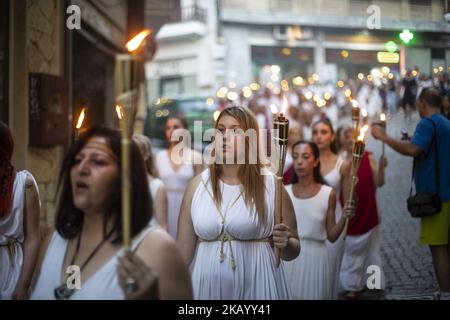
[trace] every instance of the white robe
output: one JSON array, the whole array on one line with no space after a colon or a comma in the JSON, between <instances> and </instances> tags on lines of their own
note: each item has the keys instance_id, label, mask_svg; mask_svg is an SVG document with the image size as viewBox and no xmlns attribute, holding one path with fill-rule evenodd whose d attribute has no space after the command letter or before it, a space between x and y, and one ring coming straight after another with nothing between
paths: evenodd
<instances>
[{"instance_id":1,"label":"white robe","mask_svg":"<svg viewBox=\"0 0 450 320\"><path fill-rule=\"evenodd\" d=\"M340 280L343 290L356 292L362 290L367 284L367 280L369 280L369 286L375 284L379 281L380 288L375 288L385 290L385 278L382 265L380 250L380 227L378 226L364 234L355 236L347 235L340 273ZM375 278L379 273L380 279Z\"/></svg>"},{"instance_id":2,"label":"white robe","mask_svg":"<svg viewBox=\"0 0 450 320\"><path fill-rule=\"evenodd\" d=\"M37 185L32 176L28 171L21 171L16 173L13 189L13 200L11 212L5 217L0 220L0 300L4 300L11 299L22 270L24 256L23 247L24 237L25 191L27 175L32 178L36 186ZM14 239L13 244L15 253L11 256L7 247L8 239Z\"/></svg>"},{"instance_id":3,"label":"white robe","mask_svg":"<svg viewBox=\"0 0 450 320\"><path fill-rule=\"evenodd\" d=\"M163 150L156 156L156 165L160 178L163 182L167 192L168 208L168 233L176 240L179 213L185 189L190 180L194 177L194 171L192 163L183 164L176 172L172 167L167 150Z\"/></svg>"},{"instance_id":4,"label":"white robe","mask_svg":"<svg viewBox=\"0 0 450 320\"><path fill-rule=\"evenodd\" d=\"M327 237L326 226L326 219L328 208L328 201L332 188L324 185L317 194L310 198L304 199L299 199L293 194L292 185L288 185L286 189L292 200L294 206L296 218L298 222L297 226L300 237L301 249L299 256L295 259L285 263L286 275L293 299L318 300L328 300L332 298L333 280L330 260L325 241Z\"/></svg>"},{"instance_id":5,"label":"white robe","mask_svg":"<svg viewBox=\"0 0 450 320\"><path fill-rule=\"evenodd\" d=\"M225 218L224 232L236 239L244 239L252 241L213 241L220 236L222 231L221 216L213 202L211 184L209 180L209 168L202 173L202 180L194 193L191 206L191 215L195 233L201 241L197 245L196 255L193 262L192 281L195 299L272 300L289 299L290 295L285 278L284 267L282 262L279 268L275 268L275 255L270 243L266 241L253 241L270 237L274 226L274 192L275 184L273 176L266 176L266 217L261 224L255 210L249 210L244 201L240 185L230 185L220 182L222 193L222 201L220 210ZM220 254L222 245L224 250L224 260L220 261ZM232 266L234 260L236 266L234 270Z\"/></svg>"}]
</instances>

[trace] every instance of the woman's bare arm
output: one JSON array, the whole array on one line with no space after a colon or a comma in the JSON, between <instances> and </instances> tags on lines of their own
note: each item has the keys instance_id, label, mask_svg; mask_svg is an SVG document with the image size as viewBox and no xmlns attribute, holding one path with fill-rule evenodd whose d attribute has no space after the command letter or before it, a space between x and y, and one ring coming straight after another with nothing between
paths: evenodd
<instances>
[{"instance_id":1,"label":"woman's bare arm","mask_svg":"<svg viewBox=\"0 0 450 320\"><path fill-rule=\"evenodd\" d=\"M40 243L40 230L39 226L40 210L40 203L38 191L33 179L31 177L27 177L25 193L24 231L24 256L22 270L14 292L12 298L15 299L26 299L28 296L34 270L35 270L39 253Z\"/></svg>"},{"instance_id":2,"label":"woman's bare arm","mask_svg":"<svg viewBox=\"0 0 450 320\"><path fill-rule=\"evenodd\" d=\"M201 175L200 175L193 178L188 185L186 190L184 196L180 210L178 224L177 243L180 249L185 262L188 266L191 263L195 253L197 242L197 237L195 233L191 216L191 208L192 198L194 193L198 186L201 181Z\"/></svg>"}]
</instances>

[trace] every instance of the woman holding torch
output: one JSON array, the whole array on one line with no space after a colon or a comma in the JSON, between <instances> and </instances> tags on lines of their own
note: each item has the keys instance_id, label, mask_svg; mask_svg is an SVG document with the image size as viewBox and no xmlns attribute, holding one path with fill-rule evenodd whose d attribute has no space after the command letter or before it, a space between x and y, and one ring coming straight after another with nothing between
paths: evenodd
<instances>
[{"instance_id":1,"label":"woman holding torch","mask_svg":"<svg viewBox=\"0 0 450 320\"><path fill-rule=\"evenodd\" d=\"M130 154L133 165L130 169L131 189L131 243L130 250L124 250L122 232L123 219L120 210L122 200L120 196L121 182L121 136L119 131L103 127L92 127L83 133L69 150L64 161L60 177L60 198L56 216L56 229L45 242L38 264L37 280L31 299L109 299L188 299L192 296L188 271L174 242L168 234L158 226L147 226L152 216L151 202L143 159L135 143L131 143Z\"/></svg>"},{"instance_id":2,"label":"woman holding torch","mask_svg":"<svg viewBox=\"0 0 450 320\"><path fill-rule=\"evenodd\" d=\"M257 121L251 111L242 107L231 107L222 111L215 124L216 133L209 168L190 182L185 193L180 213L177 241L188 264L193 263L192 279L195 299L289 299L290 295L285 278L283 265L276 269L273 246L280 249L282 260L292 260L299 255L299 242L295 214L291 201L283 186L283 224L274 224L275 206L275 179L263 165L258 150L260 150ZM247 136L253 130L253 135Z\"/></svg>"},{"instance_id":3,"label":"woman holding torch","mask_svg":"<svg viewBox=\"0 0 450 320\"><path fill-rule=\"evenodd\" d=\"M387 166L387 159L382 155L377 163L371 151L364 151L357 174L357 184L355 188L355 196L356 200L355 211L355 216L349 221L342 262L340 276L340 282L343 288L346 292L346 299L357 299L358 292L364 289L366 282L366 276L367 267L371 265L375 265L379 267L382 275L381 278L380 289L384 289L384 279L381 262L380 241L380 229L379 231L380 218L376 198L376 190L384 185L385 175L385 169ZM349 161L351 161L352 153L352 128L346 126L343 130L344 134L341 138L340 144L344 147ZM350 166L344 166L345 177L343 182L344 190L347 190L350 183Z\"/></svg>"},{"instance_id":4,"label":"woman holding torch","mask_svg":"<svg viewBox=\"0 0 450 320\"><path fill-rule=\"evenodd\" d=\"M293 145L294 172L292 182L286 189L293 202L297 219L302 224L297 228L301 237L302 249L299 257L292 261L286 263L286 272L293 299L322 300L332 299L333 279L332 271L326 244L326 240L333 242L337 240L344 229L345 218L351 218L354 208L350 205L344 209L345 213L336 224L335 211L337 200L336 194L331 187L327 186L320 172L319 149L315 143L303 141L299 141Z\"/></svg>"}]
</instances>

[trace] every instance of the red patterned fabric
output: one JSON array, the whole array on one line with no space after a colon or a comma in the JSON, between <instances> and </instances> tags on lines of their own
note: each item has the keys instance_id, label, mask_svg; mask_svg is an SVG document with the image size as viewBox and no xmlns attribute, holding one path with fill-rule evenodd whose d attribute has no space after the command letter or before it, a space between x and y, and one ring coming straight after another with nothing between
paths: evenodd
<instances>
[{"instance_id":1,"label":"red patterned fabric","mask_svg":"<svg viewBox=\"0 0 450 320\"><path fill-rule=\"evenodd\" d=\"M292 178L294 171L294 167L295 166L291 165L288 170L284 173L283 178L283 184L285 185L290 184L290 182Z\"/></svg>"},{"instance_id":2,"label":"red patterned fabric","mask_svg":"<svg viewBox=\"0 0 450 320\"><path fill-rule=\"evenodd\" d=\"M14 173L14 167L10 164L9 160L2 159L0 154L0 219L4 217L9 214L12 204L12 198L14 179L15 174Z\"/></svg>"},{"instance_id":3,"label":"red patterned fabric","mask_svg":"<svg viewBox=\"0 0 450 320\"><path fill-rule=\"evenodd\" d=\"M379 224L376 199L376 190L375 186L369 158L370 152L365 152L362 159L358 173L358 182L356 188L355 187L357 201L356 205L355 216L349 221L348 232L349 235L358 235L365 234Z\"/></svg>"}]
</instances>

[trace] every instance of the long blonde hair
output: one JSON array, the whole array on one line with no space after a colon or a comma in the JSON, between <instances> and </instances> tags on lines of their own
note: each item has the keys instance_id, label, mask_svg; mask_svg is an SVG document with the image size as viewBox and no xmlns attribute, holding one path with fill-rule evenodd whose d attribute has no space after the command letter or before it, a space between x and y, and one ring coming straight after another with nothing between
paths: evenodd
<instances>
[{"instance_id":1,"label":"long blonde hair","mask_svg":"<svg viewBox=\"0 0 450 320\"><path fill-rule=\"evenodd\" d=\"M266 189L264 177L261 173L261 169L264 168L260 155L260 143L258 134L256 134L257 144L257 149L256 164L251 164L249 160L249 156L250 145L248 136L245 137L245 163L239 167L238 175L243 188L243 194L246 205L250 208L255 205L260 222L264 221L265 215L265 191ZM248 108L234 106L224 109L220 114L215 123L216 130L220 119L224 116L229 116L238 121L241 129L245 132L249 129L253 129L259 134L259 128L257 121L253 113ZM222 199L219 183L219 178L222 173L222 164L217 164L215 160L209 167L213 193L216 203L220 206Z\"/></svg>"}]
</instances>

